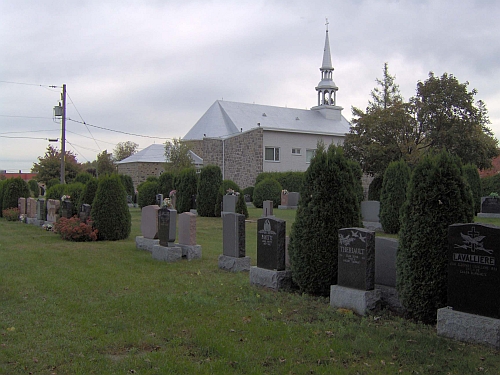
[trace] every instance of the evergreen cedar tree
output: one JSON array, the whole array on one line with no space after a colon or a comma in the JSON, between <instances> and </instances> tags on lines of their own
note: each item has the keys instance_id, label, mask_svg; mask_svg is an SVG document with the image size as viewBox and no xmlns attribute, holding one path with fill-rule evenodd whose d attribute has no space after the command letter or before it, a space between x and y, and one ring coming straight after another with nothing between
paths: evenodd
<instances>
[{"instance_id":1,"label":"evergreen cedar tree","mask_svg":"<svg viewBox=\"0 0 500 375\"><path fill-rule=\"evenodd\" d=\"M134 194L134 187L132 177L128 175L122 174L118 174L118 177L119 175L121 181L125 188L127 196L133 196Z\"/></svg>"},{"instance_id":2,"label":"evergreen cedar tree","mask_svg":"<svg viewBox=\"0 0 500 375\"><path fill-rule=\"evenodd\" d=\"M263 208L263 201L268 200L273 201L273 207L276 209L281 202L281 196L282 186L278 181L273 178L267 178L257 183L254 189L253 199L253 203L255 207L259 208Z\"/></svg>"},{"instance_id":3,"label":"evergreen cedar tree","mask_svg":"<svg viewBox=\"0 0 500 375\"><path fill-rule=\"evenodd\" d=\"M206 217L216 217L217 199L218 199L219 189L222 183L222 173L220 167L215 165L208 165L201 169L196 204L197 212L199 216Z\"/></svg>"},{"instance_id":4,"label":"evergreen cedar tree","mask_svg":"<svg viewBox=\"0 0 500 375\"><path fill-rule=\"evenodd\" d=\"M98 186L98 181L96 178L92 178L86 183L78 203L78 207L80 207L84 204L88 204L92 206Z\"/></svg>"},{"instance_id":5,"label":"evergreen cedar tree","mask_svg":"<svg viewBox=\"0 0 500 375\"><path fill-rule=\"evenodd\" d=\"M196 196L197 192L197 186L198 182L195 168L189 167L191 168L186 168L180 171L176 178L175 186L177 191L176 196L176 209L178 213L189 212L193 205L193 196Z\"/></svg>"},{"instance_id":6,"label":"evergreen cedar tree","mask_svg":"<svg viewBox=\"0 0 500 375\"><path fill-rule=\"evenodd\" d=\"M88 172L81 172L76 175L74 182L80 182L84 184L87 184L88 181L94 178L93 175Z\"/></svg>"},{"instance_id":7,"label":"evergreen cedar tree","mask_svg":"<svg viewBox=\"0 0 500 375\"><path fill-rule=\"evenodd\" d=\"M236 192L240 193L238 197L235 209L235 213L241 214L245 215L245 219L249 217L248 210L244 197L238 185L234 181L230 180L224 180L220 185L218 191L216 203L215 207L215 211L216 217L221 217L221 210L223 201L223 197L226 193L228 189L232 189Z\"/></svg>"},{"instance_id":8,"label":"evergreen cedar tree","mask_svg":"<svg viewBox=\"0 0 500 375\"><path fill-rule=\"evenodd\" d=\"M138 185L138 204L140 208L150 205L156 205L156 196L158 193L159 185L157 181L146 181Z\"/></svg>"},{"instance_id":9,"label":"evergreen cedar tree","mask_svg":"<svg viewBox=\"0 0 500 375\"><path fill-rule=\"evenodd\" d=\"M304 172L293 171L289 171L285 172L263 172L258 175L256 179L255 185L264 180L270 178L277 180L280 184L282 188L290 192L300 192L302 188L304 181Z\"/></svg>"},{"instance_id":10,"label":"evergreen cedar tree","mask_svg":"<svg viewBox=\"0 0 500 375\"><path fill-rule=\"evenodd\" d=\"M39 188L38 183L36 180L32 179L28 181L29 188L34 198L38 198L39 196Z\"/></svg>"},{"instance_id":11,"label":"evergreen cedar tree","mask_svg":"<svg viewBox=\"0 0 500 375\"><path fill-rule=\"evenodd\" d=\"M163 172L158 178L158 192L159 194L163 194L164 198L168 198L171 191L175 189L174 185L175 179L175 174L171 172Z\"/></svg>"},{"instance_id":12,"label":"evergreen cedar tree","mask_svg":"<svg viewBox=\"0 0 500 375\"><path fill-rule=\"evenodd\" d=\"M125 239L128 237L131 231L131 217L128 206L125 188L117 175L113 175L100 178L95 198L91 210L91 217L93 221L93 225L98 231L98 238L101 240L112 240L110 241Z\"/></svg>"},{"instance_id":13,"label":"evergreen cedar tree","mask_svg":"<svg viewBox=\"0 0 500 375\"><path fill-rule=\"evenodd\" d=\"M73 204L72 209L72 216L77 215L78 215L79 211L79 207L80 208L78 204L80 200L84 190L85 186L84 184L77 182L78 183L74 183L65 185L65 189L64 192L65 194L70 196L70 200ZM60 199L61 197L57 198Z\"/></svg>"},{"instance_id":14,"label":"evergreen cedar tree","mask_svg":"<svg viewBox=\"0 0 500 375\"><path fill-rule=\"evenodd\" d=\"M434 324L436 320L437 309L446 306L447 296L447 268L448 226L455 223L465 223L472 222L473 218L472 198L470 190L464 179L461 164L458 158L450 155L445 150L435 156L429 155L423 158L416 166L409 182L407 193L407 198L402 209L401 229L399 235L399 248L397 254L397 290L401 301L407 312L409 318L429 324Z\"/></svg>"},{"instance_id":15,"label":"evergreen cedar tree","mask_svg":"<svg viewBox=\"0 0 500 375\"><path fill-rule=\"evenodd\" d=\"M382 188L380 194L380 222L383 228L384 232L392 234L398 234L400 227L400 211L406 198L406 191L408 183L410 179L410 171L409 167L403 159L397 161L391 162L385 172L383 178Z\"/></svg>"},{"instance_id":16,"label":"evergreen cedar tree","mask_svg":"<svg viewBox=\"0 0 500 375\"><path fill-rule=\"evenodd\" d=\"M363 173L361 168L358 162L348 159L347 161L352 171L353 175L353 184L358 201L359 205L364 199L364 192L362 183L362 179Z\"/></svg>"},{"instance_id":17,"label":"evergreen cedar tree","mask_svg":"<svg viewBox=\"0 0 500 375\"><path fill-rule=\"evenodd\" d=\"M371 183L370 183L368 191L368 200L371 200L380 201L380 196L382 187L383 179L383 175L379 175L375 176Z\"/></svg>"},{"instance_id":18,"label":"evergreen cedar tree","mask_svg":"<svg viewBox=\"0 0 500 375\"><path fill-rule=\"evenodd\" d=\"M22 197L27 198L31 197L29 187L26 181L25 181L20 178L15 178L6 180L4 187L2 207L3 210L11 208L18 208L18 199Z\"/></svg>"},{"instance_id":19,"label":"evergreen cedar tree","mask_svg":"<svg viewBox=\"0 0 500 375\"><path fill-rule=\"evenodd\" d=\"M337 283L338 245L338 230L342 228L357 227L361 226L359 203L352 168L344 155L341 147L330 145L326 151L324 145L319 144L316 152L305 174L305 179L303 188L300 192L301 197L290 236L289 251L293 279L302 292L317 295L327 296L330 291L330 286Z\"/></svg>"},{"instance_id":20,"label":"evergreen cedar tree","mask_svg":"<svg viewBox=\"0 0 500 375\"><path fill-rule=\"evenodd\" d=\"M8 180L0 180L0 217L3 217L3 213L2 212L4 208L3 207L3 201L4 193L6 188L6 184Z\"/></svg>"},{"instance_id":21,"label":"evergreen cedar tree","mask_svg":"<svg viewBox=\"0 0 500 375\"><path fill-rule=\"evenodd\" d=\"M472 195L474 203L474 215L481 211L481 180L479 174L478 168L473 164L468 163L463 168L465 178L471 190Z\"/></svg>"}]
</instances>

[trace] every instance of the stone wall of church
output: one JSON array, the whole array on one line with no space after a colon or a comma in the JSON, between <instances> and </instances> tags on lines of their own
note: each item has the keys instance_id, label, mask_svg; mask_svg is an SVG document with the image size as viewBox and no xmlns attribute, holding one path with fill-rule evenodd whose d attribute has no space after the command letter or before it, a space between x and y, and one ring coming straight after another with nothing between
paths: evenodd
<instances>
[{"instance_id":1,"label":"stone wall of church","mask_svg":"<svg viewBox=\"0 0 500 375\"><path fill-rule=\"evenodd\" d=\"M158 176L164 172L164 163L145 163L136 162L130 163L118 164L118 173L128 175L131 177L134 185L134 189L137 189L137 186L151 176Z\"/></svg>"},{"instance_id":2,"label":"stone wall of church","mask_svg":"<svg viewBox=\"0 0 500 375\"><path fill-rule=\"evenodd\" d=\"M187 140L182 142L188 146L189 149L201 158L203 159L204 147L204 140Z\"/></svg>"},{"instance_id":3,"label":"stone wall of church","mask_svg":"<svg viewBox=\"0 0 500 375\"><path fill-rule=\"evenodd\" d=\"M224 140L205 138L203 141L203 154L204 166L212 164L217 165L222 169L224 168L223 174L224 178L236 182L241 189L254 185L257 175L263 171L263 128L258 128L250 131L233 136ZM224 155L224 164L223 161L223 153Z\"/></svg>"}]
</instances>

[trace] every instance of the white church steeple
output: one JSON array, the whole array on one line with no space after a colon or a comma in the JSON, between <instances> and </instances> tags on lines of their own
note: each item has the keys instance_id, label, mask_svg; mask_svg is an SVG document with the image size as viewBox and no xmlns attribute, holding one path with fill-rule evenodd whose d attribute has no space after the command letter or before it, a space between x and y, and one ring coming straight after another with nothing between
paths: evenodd
<instances>
[{"instance_id":1,"label":"white church steeple","mask_svg":"<svg viewBox=\"0 0 500 375\"><path fill-rule=\"evenodd\" d=\"M318 102L317 106L312 108L314 110L320 110L326 118L340 118L342 107L338 107L336 103L338 87L336 85L333 80L333 71L334 69L331 60L330 44L328 30L328 20L326 20L326 34L322 65L320 69L321 73L321 80L316 88ZM322 110L326 108L326 111Z\"/></svg>"}]
</instances>

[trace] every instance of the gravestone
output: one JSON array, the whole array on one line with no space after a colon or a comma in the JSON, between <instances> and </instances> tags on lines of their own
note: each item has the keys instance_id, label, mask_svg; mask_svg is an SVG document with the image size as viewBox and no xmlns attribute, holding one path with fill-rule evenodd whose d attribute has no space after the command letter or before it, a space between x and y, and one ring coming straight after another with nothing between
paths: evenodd
<instances>
[{"instance_id":1,"label":"gravestone","mask_svg":"<svg viewBox=\"0 0 500 375\"><path fill-rule=\"evenodd\" d=\"M44 222L46 218L45 215L45 199L41 199L41 198L37 200L37 220Z\"/></svg>"},{"instance_id":2,"label":"gravestone","mask_svg":"<svg viewBox=\"0 0 500 375\"><path fill-rule=\"evenodd\" d=\"M380 209L380 201L361 201L361 214L364 227L371 230L381 230L382 228L379 217Z\"/></svg>"},{"instance_id":3,"label":"gravestone","mask_svg":"<svg viewBox=\"0 0 500 375\"><path fill-rule=\"evenodd\" d=\"M263 212L262 217L266 217L273 216L273 201L269 200L265 200L267 201L263 201Z\"/></svg>"},{"instance_id":4,"label":"gravestone","mask_svg":"<svg viewBox=\"0 0 500 375\"><path fill-rule=\"evenodd\" d=\"M402 315L405 311L399 299L398 293L396 289L396 258L398 246L398 240L396 239L376 236L375 241L375 284L376 289L380 290L381 304L390 310Z\"/></svg>"},{"instance_id":5,"label":"gravestone","mask_svg":"<svg viewBox=\"0 0 500 375\"><path fill-rule=\"evenodd\" d=\"M495 217L499 218L500 216L500 198L492 197L487 196L489 197L482 197L481 200L481 212L476 215L479 217Z\"/></svg>"},{"instance_id":6,"label":"gravestone","mask_svg":"<svg viewBox=\"0 0 500 375\"><path fill-rule=\"evenodd\" d=\"M176 192L172 194L171 193L170 198L171 204L171 208L175 210L176 208Z\"/></svg>"},{"instance_id":7,"label":"gravestone","mask_svg":"<svg viewBox=\"0 0 500 375\"><path fill-rule=\"evenodd\" d=\"M365 315L367 311L375 309L380 299L380 291L374 289L375 283L375 232L362 228L344 228L339 230L338 261L338 284L331 286L330 303L333 307L350 309L361 315Z\"/></svg>"},{"instance_id":8,"label":"gravestone","mask_svg":"<svg viewBox=\"0 0 500 375\"><path fill-rule=\"evenodd\" d=\"M80 221L84 223L87 223L88 219L89 221L91 210L91 205L87 204L82 204L80 208L79 215Z\"/></svg>"},{"instance_id":9,"label":"gravestone","mask_svg":"<svg viewBox=\"0 0 500 375\"><path fill-rule=\"evenodd\" d=\"M257 267L270 270L275 270L280 271L285 270L285 249L286 223L285 221L277 218L268 217L266 218L261 218L257 220Z\"/></svg>"},{"instance_id":10,"label":"gravestone","mask_svg":"<svg viewBox=\"0 0 500 375\"><path fill-rule=\"evenodd\" d=\"M288 206L293 207L297 207L299 202L300 194L297 192L289 192L288 197Z\"/></svg>"},{"instance_id":11,"label":"gravestone","mask_svg":"<svg viewBox=\"0 0 500 375\"><path fill-rule=\"evenodd\" d=\"M161 207L163 203L163 194L157 194L156 197L156 204Z\"/></svg>"},{"instance_id":12,"label":"gravestone","mask_svg":"<svg viewBox=\"0 0 500 375\"><path fill-rule=\"evenodd\" d=\"M257 219L257 266L251 267L250 272L250 284L262 286L276 290L291 288L291 271L286 269L285 243L286 239L286 221L270 216Z\"/></svg>"},{"instance_id":13,"label":"gravestone","mask_svg":"<svg viewBox=\"0 0 500 375\"><path fill-rule=\"evenodd\" d=\"M33 198L27 198L26 201L26 212L27 218L31 219L35 219L36 217L36 200Z\"/></svg>"},{"instance_id":14,"label":"gravestone","mask_svg":"<svg viewBox=\"0 0 500 375\"><path fill-rule=\"evenodd\" d=\"M236 211L236 205L238 198L238 196L234 195L224 195L223 198L223 205L221 215L223 216L227 213L235 213Z\"/></svg>"},{"instance_id":15,"label":"gravestone","mask_svg":"<svg viewBox=\"0 0 500 375\"><path fill-rule=\"evenodd\" d=\"M160 207L156 205L149 205L142 208L141 213L141 230L142 236L136 236L136 249L146 250L151 252L153 251L153 247L159 243L158 236L158 211Z\"/></svg>"},{"instance_id":16,"label":"gravestone","mask_svg":"<svg viewBox=\"0 0 500 375\"><path fill-rule=\"evenodd\" d=\"M47 222L52 223L56 222L59 216L60 200L50 199L47 202Z\"/></svg>"},{"instance_id":17,"label":"gravestone","mask_svg":"<svg viewBox=\"0 0 500 375\"><path fill-rule=\"evenodd\" d=\"M176 217L177 211L167 207L163 207L158 210L158 233L159 245L162 246L167 247L175 242L176 234Z\"/></svg>"},{"instance_id":18,"label":"gravestone","mask_svg":"<svg viewBox=\"0 0 500 375\"><path fill-rule=\"evenodd\" d=\"M245 233L245 215L233 213L228 213L223 216L223 254L219 256L218 264L219 268L233 272L248 271L250 268L250 258L245 256L246 255L245 242L246 238Z\"/></svg>"},{"instance_id":19,"label":"gravestone","mask_svg":"<svg viewBox=\"0 0 500 375\"><path fill-rule=\"evenodd\" d=\"M284 206L288 206L288 192L286 192L282 191L281 194L281 205Z\"/></svg>"},{"instance_id":20,"label":"gravestone","mask_svg":"<svg viewBox=\"0 0 500 375\"><path fill-rule=\"evenodd\" d=\"M439 335L467 342L481 343L500 348L500 273L498 268L500 260L500 227L490 225L470 223L472 224L455 224L448 227L448 275L447 302L448 308L438 309L438 319L437 330Z\"/></svg>"},{"instance_id":21,"label":"gravestone","mask_svg":"<svg viewBox=\"0 0 500 375\"><path fill-rule=\"evenodd\" d=\"M179 243L175 245L182 249L182 257L188 260L196 259L201 258L201 246L196 244L196 215L189 212L185 212L178 215L178 225Z\"/></svg>"},{"instance_id":22,"label":"gravestone","mask_svg":"<svg viewBox=\"0 0 500 375\"><path fill-rule=\"evenodd\" d=\"M18 198L18 204L19 214L22 215L26 214L26 198L22 197Z\"/></svg>"},{"instance_id":23,"label":"gravestone","mask_svg":"<svg viewBox=\"0 0 500 375\"><path fill-rule=\"evenodd\" d=\"M66 200L65 200L61 202L61 217L68 218L68 219L72 217L73 203L73 202Z\"/></svg>"}]
</instances>

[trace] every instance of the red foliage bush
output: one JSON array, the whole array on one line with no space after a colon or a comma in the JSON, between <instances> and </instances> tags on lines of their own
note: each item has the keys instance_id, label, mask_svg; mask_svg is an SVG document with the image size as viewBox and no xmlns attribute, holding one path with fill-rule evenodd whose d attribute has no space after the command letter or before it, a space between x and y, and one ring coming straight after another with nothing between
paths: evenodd
<instances>
[{"instance_id":1,"label":"red foliage bush","mask_svg":"<svg viewBox=\"0 0 500 375\"><path fill-rule=\"evenodd\" d=\"M20 212L18 208L9 208L2 211L2 213L3 217L8 221L15 221L19 220L19 214Z\"/></svg>"},{"instance_id":2,"label":"red foliage bush","mask_svg":"<svg viewBox=\"0 0 500 375\"><path fill-rule=\"evenodd\" d=\"M66 240L79 242L88 241L96 241L97 237L98 229L93 229L91 220L88 220L86 224L80 221L78 217L74 216L68 219L63 217L58 219L54 226L54 232L58 233L61 237Z\"/></svg>"}]
</instances>

